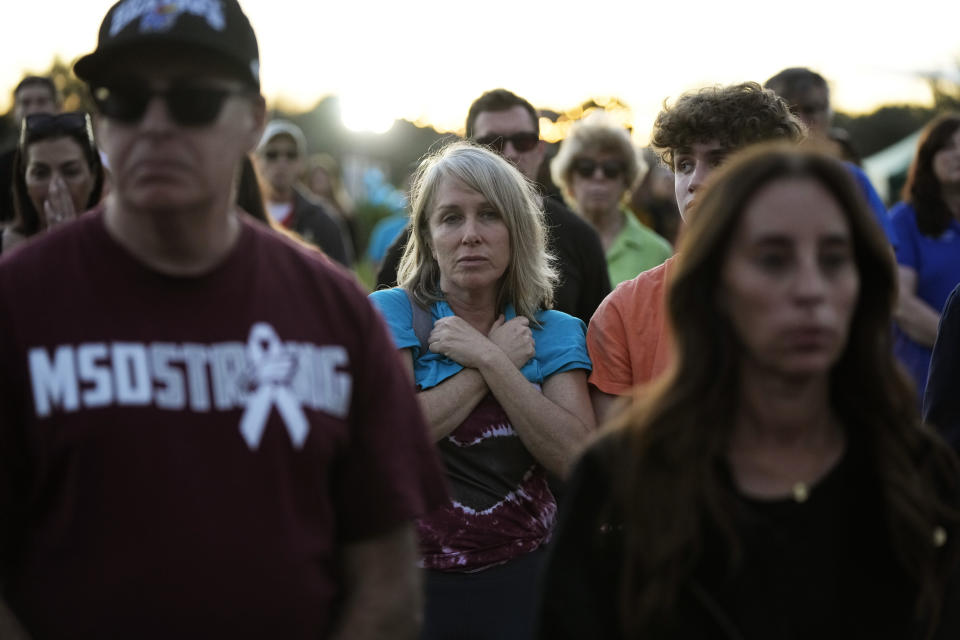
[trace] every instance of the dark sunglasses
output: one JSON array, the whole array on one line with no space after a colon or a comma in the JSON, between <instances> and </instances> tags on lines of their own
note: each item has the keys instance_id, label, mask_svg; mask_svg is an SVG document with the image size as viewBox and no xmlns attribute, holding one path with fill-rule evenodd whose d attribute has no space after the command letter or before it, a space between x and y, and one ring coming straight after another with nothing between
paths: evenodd
<instances>
[{"instance_id":1,"label":"dark sunglasses","mask_svg":"<svg viewBox=\"0 0 960 640\"><path fill-rule=\"evenodd\" d=\"M89 116L81 111L71 111L67 113L54 114L50 113L33 113L23 119L23 124L20 129L20 138L21 142L27 139L37 137L46 137L50 135L59 133L92 132L93 128Z\"/></svg>"},{"instance_id":2,"label":"dark sunglasses","mask_svg":"<svg viewBox=\"0 0 960 640\"><path fill-rule=\"evenodd\" d=\"M625 172L626 167L622 161L614 160L607 160L601 163L589 158L580 158L574 161L573 169L581 178L589 178L595 175L596 168L601 168L604 177L611 180L620 178Z\"/></svg>"},{"instance_id":3,"label":"dark sunglasses","mask_svg":"<svg viewBox=\"0 0 960 640\"><path fill-rule=\"evenodd\" d=\"M277 160L281 156L285 157L288 161L293 161L299 158L299 153L293 150L287 151L282 153L276 150L267 150L262 154L266 160L273 161Z\"/></svg>"},{"instance_id":4,"label":"dark sunglasses","mask_svg":"<svg viewBox=\"0 0 960 640\"><path fill-rule=\"evenodd\" d=\"M487 147L499 154L502 154L505 147L508 142L512 144L515 150L519 152L528 152L535 148L539 141L539 137L536 133L530 132L521 132L506 136L497 134L490 134L476 139L475 141L479 144Z\"/></svg>"},{"instance_id":5,"label":"dark sunglasses","mask_svg":"<svg viewBox=\"0 0 960 640\"><path fill-rule=\"evenodd\" d=\"M91 120L88 114L81 112L67 112L60 114L35 114L27 115L23 120L20 133L19 143L22 148L27 142L59 135L81 133L93 145L93 133Z\"/></svg>"},{"instance_id":6,"label":"dark sunglasses","mask_svg":"<svg viewBox=\"0 0 960 640\"><path fill-rule=\"evenodd\" d=\"M162 99L172 120L180 126L202 126L211 124L218 116L227 97L234 95L242 95L250 93L249 89L233 89L193 84L175 84L164 91L153 90L144 84L136 81L95 87L92 92L93 99L100 113L109 118L130 124L138 122L144 115L149 104L154 96Z\"/></svg>"}]
</instances>

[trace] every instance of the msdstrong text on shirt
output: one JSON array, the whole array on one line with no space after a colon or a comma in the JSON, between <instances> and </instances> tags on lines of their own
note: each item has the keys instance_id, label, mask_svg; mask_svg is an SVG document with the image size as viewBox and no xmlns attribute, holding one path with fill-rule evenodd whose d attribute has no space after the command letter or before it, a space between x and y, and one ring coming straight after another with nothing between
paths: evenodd
<instances>
[{"instance_id":1,"label":"msdstrong text on shirt","mask_svg":"<svg viewBox=\"0 0 960 640\"><path fill-rule=\"evenodd\" d=\"M223 342L217 344L101 342L57 346L53 351L42 347L28 349L29 373L37 419L48 417L56 411L73 412L86 408L113 406L153 406L163 410L205 412L245 408L240 430L250 448L256 450L272 406L280 412L295 447L301 446L310 428L301 407L308 407L342 419L348 414L352 387L352 375L339 369L349 364L347 350L342 346L290 342L282 344L271 324L260 322L252 326L247 343Z\"/></svg>"}]
</instances>

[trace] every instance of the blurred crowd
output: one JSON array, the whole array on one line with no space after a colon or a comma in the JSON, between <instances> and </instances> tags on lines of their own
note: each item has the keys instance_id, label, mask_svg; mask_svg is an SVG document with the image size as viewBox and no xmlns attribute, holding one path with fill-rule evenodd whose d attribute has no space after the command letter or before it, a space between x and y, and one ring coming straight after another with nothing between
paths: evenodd
<instances>
[{"instance_id":1,"label":"blurred crowd","mask_svg":"<svg viewBox=\"0 0 960 640\"><path fill-rule=\"evenodd\" d=\"M52 79L26 75L13 91L17 141L0 163L0 638L389 638L524 640L535 638L960 638L960 375L960 113L944 113L925 126L898 203L886 208L844 132L833 127L829 83L811 68L788 68L763 81L704 87L666 98L644 150L621 124L600 109L575 122L557 146L542 140L539 109L508 89L491 88L466 107L464 136L429 150L399 189L377 170L364 175L365 197L391 212L365 237L338 159L314 149L295 122L270 117L261 94L256 32L236 0L119 1L106 13L96 48L73 67L96 105L94 113L64 112Z\"/></svg>"}]
</instances>

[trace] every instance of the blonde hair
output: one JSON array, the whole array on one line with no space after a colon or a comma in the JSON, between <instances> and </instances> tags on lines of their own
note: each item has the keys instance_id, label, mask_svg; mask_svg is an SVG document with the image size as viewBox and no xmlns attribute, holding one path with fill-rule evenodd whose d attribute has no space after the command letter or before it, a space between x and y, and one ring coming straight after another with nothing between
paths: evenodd
<instances>
[{"instance_id":1,"label":"blonde hair","mask_svg":"<svg viewBox=\"0 0 960 640\"><path fill-rule=\"evenodd\" d=\"M625 171L624 177L626 194L630 189L647 170L647 165L638 155L627 130L601 113L596 113L572 125L557 154L550 163L550 171L552 180L561 190L568 203L575 204L570 179L575 161L585 152L598 151L614 153L623 160Z\"/></svg>"},{"instance_id":2,"label":"blonde hair","mask_svg":"<svg viewBox=\"0 0 960 640\"><path fill-rule=\"evenodd\" d=\"M510 163L487 149L469 142L457 141L422 159L414 177L411 193L411 234L398 268L398 284L409 291L415 300L426 307L444 297L440 287L440 269L432 254L429 221L435 195L443 179L455 178L482 195L499 213L508 229L510 256L497 296L497 312L512 304L517 314L533 320L538 309L552 308L553 288L558 278L552 265L553 257L546 251L546 234L540 197L535 186Z\"/></svg>"},{"instance_id":3,"label":"blonde hair","mask_svg":"<svg viewBox=\"0 0 960 640\"><path fill-rule=\"evenodd\" d=\"M318 196L329 198L345 217L353 216L354 206L353 200L343 184L341 168L334 157L326 153L315 153L307 158L300 182L312 191L312 181L314 173L319 169L326 173L331 189L330 195L314 193Z\"/></svg>"}]
</instances>

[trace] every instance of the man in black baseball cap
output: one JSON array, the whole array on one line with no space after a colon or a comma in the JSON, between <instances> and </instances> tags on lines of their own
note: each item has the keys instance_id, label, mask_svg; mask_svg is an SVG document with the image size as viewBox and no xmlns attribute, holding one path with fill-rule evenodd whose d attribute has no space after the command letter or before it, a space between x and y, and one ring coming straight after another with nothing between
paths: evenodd
<instances>
[{"instance_id":1,"label":"man in black baseball cap","mask_svg":"<svg viewBox=\"0 0 960 640\"><path fill-rule=\"evenodd\" d=\"M129 0L119 2L110 9L100 28L97 50L79 59L74 68L76 75L91 84L110 76L113 65L127 57L136 58L139 53L150 53L160 50L188 50L197 62L215 58L231 69L238 79L244 81L253 89L259 89L259 54L257 41L253 29L238 3L228 0Z\"/></svg>"},{"instance_id":2,"label":"man in black baseball cap","mask_svg":"<svg viewBox=\"0 0 960 640\"><path fill-rule=\"evenodd\" d=\"M240 212L233 202L240 161L259 141L265 122L256 37L240 7L233 0L123 0L109 10L95 51L77 62L75 70L89 85L97 108L97 134L112 169L114 189L102 207L48 233L0 262L0 637L75 638L410 638L416 634L421 604L412 519L446 502L442 476L410 383L380 320L351 276L317 252L293 243Z\"/></svg>"}]
</instances>

